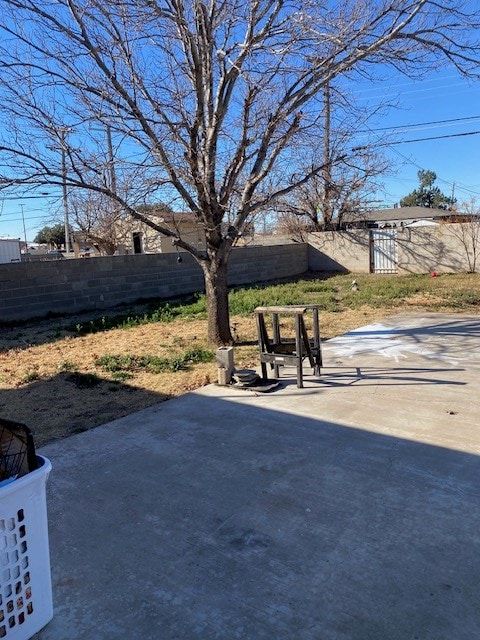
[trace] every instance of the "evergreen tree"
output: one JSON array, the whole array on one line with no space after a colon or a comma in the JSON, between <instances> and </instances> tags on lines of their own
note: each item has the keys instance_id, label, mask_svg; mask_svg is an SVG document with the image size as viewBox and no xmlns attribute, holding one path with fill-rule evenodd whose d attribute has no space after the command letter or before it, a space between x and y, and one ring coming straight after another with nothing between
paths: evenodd
<instances>
[{"instance_id":1,"label":"evergreen tree","mask_svg":"<svg viewBox=\"0 0 480 640\"><path fill-rule=\"evenodd\" d=\"M417 174L419 181L419 187L403 198L400 202L400 207L406 207L417 206L429 208L434 208L446 210L451 210L457 199L447 196L440 191L439 187L433 185L437 177L434 171L428 170L419 170Z\"/></svg>"},{"instance_id":2,"label":"evergreen tree","mask_svg":"<svg viewBox=\"0 0 480 640\"><path fill-rule=\"evenodd\" d=\"M65 243L65 229L63 223L59 223L53 226L46 226L38 232L33 241L40 244L47 244L51 246L59 247Z\"/></svg>"}]
</instances>

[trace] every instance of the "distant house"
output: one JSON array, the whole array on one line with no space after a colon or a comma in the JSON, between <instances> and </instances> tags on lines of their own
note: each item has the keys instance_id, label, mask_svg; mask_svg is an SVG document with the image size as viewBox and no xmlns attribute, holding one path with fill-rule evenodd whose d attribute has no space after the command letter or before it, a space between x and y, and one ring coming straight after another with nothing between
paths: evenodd
<instances>
[{"instance_id":1,"label":"distant house","mask_svg":"<svg viewBox=\"0 0 480 640\"><path fill-rule=\"evenodd\" d=\"M380 209L354 214L348 214L343 217L343 229L368 228L389 228L436 225L447 222L460 222L465 221L468 217L456 211L448 211L439 209L415 206L411 207L404 207Z\"/></svg>"},{"instance_id":2,"label":"distant house","mask_svg":"<svg viewBox=\"0 0 480 640\"><path fill-rule=\"evenodd\" d=\"M85 232L76 230L70 232L70 242L73 249L75 258L98 257L102 255L106 255L106 253L98 244L97 239L95 234L90 235Z\"/></svg>"},{"instance_id":3,"label":"distant house","mask_svg":"<svg viewBox=\"0 0 480 640\"><path fill-rule=\"evenodd\" d=\"M132 218L121 219L118 225L117 236L122 244L119 248L119 253L169 253L176 252L177 248L173 244L171 238L164 235L142 222ZM204 251L206 247L204 227L193 214L180 212L151 211L143 214L159 225L167 227L173 231L177 231L183 240L193 245L200 251Z\"/></svg>"}]
</instances>

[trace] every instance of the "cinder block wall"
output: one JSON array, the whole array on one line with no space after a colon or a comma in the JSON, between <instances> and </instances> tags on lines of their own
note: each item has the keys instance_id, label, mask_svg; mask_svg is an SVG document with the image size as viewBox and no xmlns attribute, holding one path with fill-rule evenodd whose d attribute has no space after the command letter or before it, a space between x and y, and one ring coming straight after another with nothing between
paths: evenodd
<instances>
[{"instance_id":1,"label":"cinder block wall","mask_svg":"<svg viewBox=\"0 0 480 640\"><path fill-rule=\"evenodd\" d=\"M444 273L461 273L480 269L480 257L475 261L474 244L478 244L480 250L480 228L477 222L472 223L464 223L448 224L411 228L406 228L397 234L398 244L398 267L399 273L427 273L431 272Z\"/></svg>"},{"instance_id":2,"label":"cinder block wall","mask_svg":"<svg viewBox=\"0 0 480 640\"><path fill-rule=\"evenodd\" d=\"M319 232L308 234L308 250L309 268L313 271L331 271L361 273L370 273L370 234L368 230L355 230L342 232Z\"/></svg>"},{"instance_id":3,"label":"cinder block wall","mask_svg":"<svg viewBox=\"0 0 480 640\"><path fill-rule=\"evenodd\" d=\"M397 229L397 239L398 273L428 273L434 271L440 273L459 273L473 271L480 271L480 223L457 223ZM321 232L309 234L308 243L309 269L313 271L340 271L356 273L370 273L370 230L353 230L345 232ZM479 257L475 259L475 248L478 243Z\"/></svg>"},{"instance_id":4,"label":"cinder block wall","mask_svg":"<svg viewBox=\"0 0 480 640\"><path fill-rule=\"evenodd\" d=\"M109 308L122 303L130 303L140 299L157 298L169 298L204 290L203 272L188 254L182 253L182 263L177 263L176 255L169 254L133 255L0 265L0 321L18 320L44 316L50 313L74 313L88 310ZM298 275L308 270L308 250L306 244L286 244L284 245L237 248L232 251L229 264L229 285L247 284Z\"/></svg>"}]
</instances>

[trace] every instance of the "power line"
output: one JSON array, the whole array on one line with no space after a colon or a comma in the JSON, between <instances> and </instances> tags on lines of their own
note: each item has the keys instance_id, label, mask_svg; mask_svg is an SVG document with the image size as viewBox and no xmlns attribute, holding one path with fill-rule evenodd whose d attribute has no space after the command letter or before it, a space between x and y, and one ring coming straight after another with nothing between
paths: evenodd
<instances>
[{"instance_id":1,"label":"power line","mask_svg":"<svg viewBox=\"0 0 480 640\"><path fill-rule=\"evenodd\" d=\"M16 210L14 211L9 211L1 213L0 214L0 220L8 217L14 215L18 215L18 211ZM36 213L41 212L46 210L43 208L28 208L27 214L28 213Z\"/></svg>"},{"instance_id":2,"label":"power line","mask_svg":"<svg viewBox=\"0 0 480 640\"><path fill-rule=\"evenodd\" d=\"M17 222L22 221L22 218L13 218L3 219L3 217L0 218L0 223L9 224L13 222ZM49 217L46 213L45 215L37 216L30 216L24 218L28 221L33 220L42 219L44 220L49 218Z\"/></svg>"},{"instance_id":3,"label":"power line","mask_svg":"<svg viewBox=\"0 0 480 640\"><path fill-rule=\"evenodd\" d=\"M448 80L456 80L459 78L458 74L452 74L452 75L437 77L439 78L422 79L420 91L425 90L430 90L436 88L442 88L450 85L443 84L437 85L433 87L426 87L425 84L428 83L443 81ZM409 82L395 83L395 89L402 87L414 86L419 84L417 80L413 80ZM367 88L359 89L355 90L355 93L360 93L373 92L378 91L378 82L374 86ZM385 82L385 83L389 88L392 86Z\"/></svg>"},{"instance_id":4,"label":"power line","mask_svg":"<svg viewBox=\"0 0 480 640\"><path fill-rule=\"evenodd\" d=\"M384 143L383 147L384 146L388 146L391 144L395 145L397 144L401 144L419 142L450 138L461 137L476 135L480 134L480 129L479 131L465 132L455 134L451 134L439 136L435 136L408 140L399 141L391 143Z\"/></svg>"},{"instance_id":5,"label":"power line","mask_svg":"<svg viewBox=\"0 0 480 640\"><path fill-rule=\"evenodd\" d=\"M398 150L394 148L394 145L399 143L392 143L389 145L387 143L382 146L390 146L390 150L402 158L409 164L422 171L424 168L410 158L405 155ZM466 132L468 133L457 134L453 134L445 136L437 136L424 139L427 140L438 139L468 135L474 135L480 132ZM456 185L459 190L475 195L480 195L478 191L471 190L457 182ZM438 180L450 186L450 185L455 184L454 181L447 181L437 176ZM423 141L423 140L400 141L400 143ZM368 128L371 133L374 133L374 129ZM475 116L471 117L475 119Z\"/></svg>"},{"instance_id":6,"label":"power line","mask_svg":"<svg viewBox=\"0 0 480 640\"><path fill-rule=\"evenodd\" d=\"M436 91L453 87L460 86L464 87L465 86L463 82L458 82L454 83L437 86L415 89L416 90L402 91L401 93L402 97L408 94L417 94ZM370 100L390 98L398 95L399 93L396 88L392 88L386 92L376 95L368 97L360 97L357 99L363 101ZM427 96L423 96L419 99L431 98L431 94ZM470 87L468 87L463 90L470 90ZM458 90L457 93L461 93ZM445 95L444 93L439 95Z\"/></svg>"},{"instance_id":7,"label":"power line","mask_svg":"<svg viewBox=\"0 0 480 640\"><path fill-rule=\"evenodd\" d=\"M480 115L475 116L469 116L467 117L442 120L425 122L413 124L409 124L369 129L358 131L358 133L362 133L384 131L404 129L414 128L424 126L457 123L480 119Z\"/></svg>"},{"instance_id":8,"label":"power line","mask_svg":"<svg viewBox=\"0 0 480 640\"><path fill-rule=\"evenodd\" d=\"M465 132L455 134L451 134L439 136L435 136L415 139L394 141L390 142L378 143L374 145L369 145L353 147L351 151L360 151L365 149L369 149L373 147L388 147L397 145L401 144L421 142L428 141L451 138L468 136L480 134L480 129L479 131Z\"/></svg>"}]
</instances>

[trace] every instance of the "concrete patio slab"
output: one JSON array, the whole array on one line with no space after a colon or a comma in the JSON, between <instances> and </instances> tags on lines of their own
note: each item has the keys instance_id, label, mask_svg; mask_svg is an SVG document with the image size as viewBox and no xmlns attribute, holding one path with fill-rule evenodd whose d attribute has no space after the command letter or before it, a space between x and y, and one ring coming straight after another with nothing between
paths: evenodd
<instances>
[{"instance_id":1,"label":"concrete patio slab","mask_svg":"<svg viewBox=\"0 0 480 640\"><path fill-rule=\"evenodd\" d=\"M55 614L53 621L35 637L39 640L217 640L472 640L480 635L480 423L480 317L436 314L395 316L323 344L325 367L320 378L306 376L304 389L296 389L294 371L282 371L282 387L267 395L212 385L41 449L54 465L48 488L51 557Z\"/></svg>"}]
</instances>

